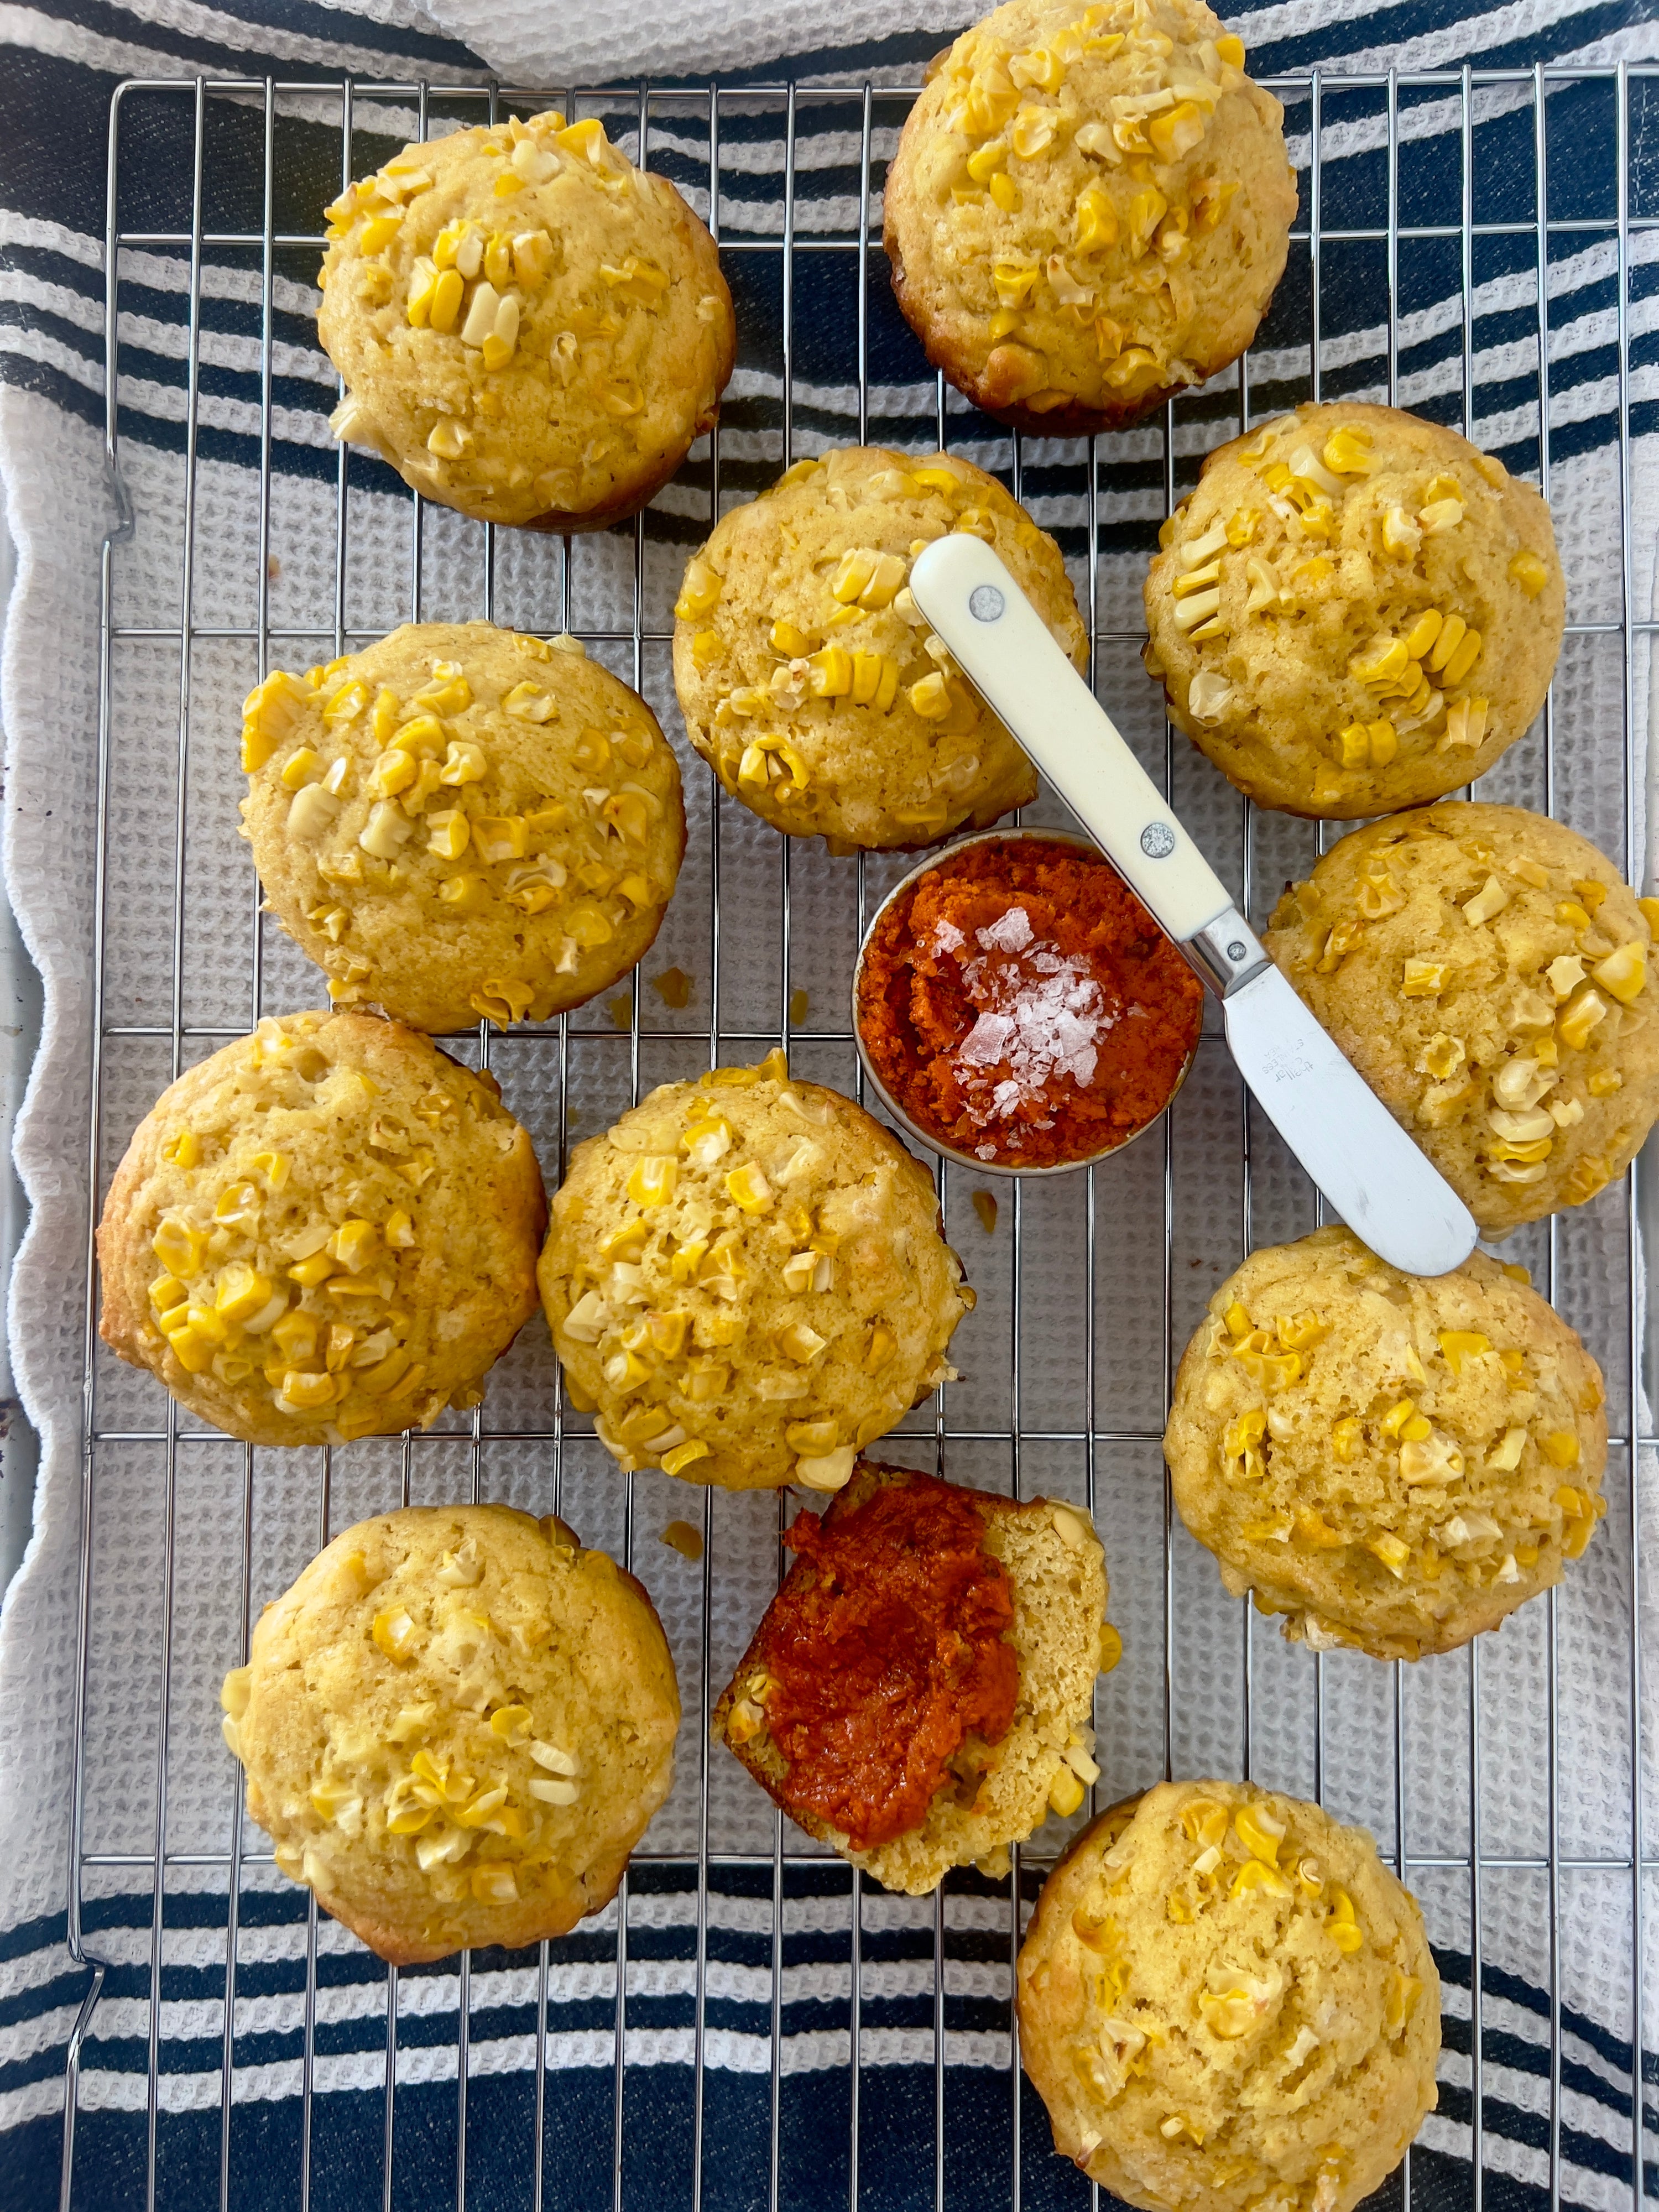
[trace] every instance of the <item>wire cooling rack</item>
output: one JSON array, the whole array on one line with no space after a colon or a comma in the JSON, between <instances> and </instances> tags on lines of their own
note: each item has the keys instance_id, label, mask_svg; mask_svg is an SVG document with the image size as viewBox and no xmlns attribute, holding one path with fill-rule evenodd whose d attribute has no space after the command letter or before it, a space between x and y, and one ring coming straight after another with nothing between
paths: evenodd
<instances>
[{"instance_id":1,"label":"wire cooling rack","mask_svg":"<svg viewBox=\"0 0 1659 2212\"><path fill-rule=\"evenodd\" d=\"M69 1945L94 1976L68 2053L63 2203L109 2203L112 2110L141 2125L144 2203L1080 2203L1094 2193L1050 2153L1041 2109L1021 2089L1010 1996L1022 1922L1070 1823L1050 1823L1000 1884L965 1871L929 1901L891 1900L788 1827L708 1741L706 1718L777 1571L787 1499L726 1498L607 1467L532 1323L477 1412L423 1437L322 1454L258 1452L192 1426L98 1349L94 1289L86 1316L86 1444ZM1558 262L1601 251L1601 343L1614 345L1618 574L1576 596L1563 672L1602 672L1617 697L1599 799L1558 747L1553 712L1482 792L1565 812L1640 868L1632 548L1632 267L1648 220L1629 182L1643 73L1620 65L1277 82L1304 180L1290 268L1256 354L1140 433L1085 443L1010 440L927 378L887 298L878 183L914 87L772 85L565 95L707 210L738 295L742 349L722 428L631 532L533 544L426 508L363 458L325 453L325 392L283 331L317 261L321 201L405 137L548 103L502 88L257 80L125 84L111 116L106 275L107 447L114 484L133 472L146 326L132 300L175 270L185 365L168 464L180 489L171 612L125 599L130 522L104 556L91 1184L100 1196L132 1124L164 1082L264 1012L317 1001L316 977L265 926L234 830L226 702L270 669L352 648L398 619L486 616L547 633L572 629L650 697L679 744L665 659L675 575L711 518L802 453L854 438L949 446L994 465L1065 543L1091 624L1094 677L1139 751L1257 915L1328 835L1251 811L1187 752L1146 702L1134 586L1153 530L1210 445L1303 396L1397 398L1483 437L1549 491L1553 459L1550 299ZM1616 1287L1614 1340L1599 1340L1615 1433L1594 1609L1613 1624L1623 1698L1586 1713L1571 1697L1588 1619L1571 1585L1529 1606L1504 1637L1414 1670L1287 1649L1231 1600L1173 1519L1158 1452L1172 1367L1209 1291L1250 1248L1311 1227L1317 1200L1246 1101L1213 1030L1174 1116L1124 1159L1039 1192L1006 1186L988 1240L969 1176L939 1166L940 1204L982 1297L955 1351L970 1370L889 1440L895 1455L994 1488L1073 1496L1101 1522L1127 1658L1099 1690L1101 1781L1080 1816L1164 1772L1242 1771L1365 1820L1423 1899L1447 1982L1442 2118L1391 2187L1397 2200L1559 2202L1594 2167L1596 2203L1643 2192L1644 1832L1635 1473L1640 1313L1635 1182L1515 1243L1570 1318ZM318 1544L362 1511L468 1495L562 1510L646 1577L670 1626L687 1708L677 1785L611 1910L560 1944L385 1971L279 1880L212 1741L218 1675L244 1656L251 1618ZM568 1146L659 1079L785 1044L811 1075L857 1088L845 984L863 917L905 860L832 861L778 838L721 798L682 743L693 845L666 936L691 1002L641 987L543 1028L451 1041L500 1076L555 1182ZM1624 1930L1605 2034L1564 1996L1564 1966L1595 1915ZM226 398L226 298L257 339L257 439ZM257 569L228 618L208 611L257 497ZM295 612L281 580L304 526L319 597ZM149 1642L122 1638L133 1573L160 1599ZM151 1725L138 1741L115 1686L152 1669ZM653 1541L672 1514L700 1528L697 1565ZM1624 2118L1592 2142L1582 2089L1589 2076ZM147 850L135 854L132 762L151 780ZM246 469L236 527L207 473ZM1507 302L1494 356L1476 331L1498 282ZM1619 1810L1598 1820L1583 1772L1610 1774ZM132 712L159 666L165 710L144 728Z\"/></svg>"}]
</instances>

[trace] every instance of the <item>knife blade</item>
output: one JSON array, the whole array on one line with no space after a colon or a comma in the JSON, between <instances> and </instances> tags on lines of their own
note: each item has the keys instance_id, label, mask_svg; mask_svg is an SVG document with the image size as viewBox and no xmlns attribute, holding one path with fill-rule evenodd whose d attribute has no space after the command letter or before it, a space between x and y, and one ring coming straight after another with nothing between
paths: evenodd
<instances>
[{"instance_id":1,"label":"knife blade","mask_svg":"<svg viewBox=\"0 0 1659 2212\"><path fill-rule=\"evenodd\" d=\"M1381 1258L1410 1273L1436 1276L1460 1264L1474 1249L1479 1231L1467 1207L1343 1055L1277 969L1214 873L994 551L969 533L955 533L927 547L914 562L909 586L919 607L970 683L1031 757L1221 1001L1227 1043L1250 1090L1334 1212Z\"/></svg>"}]
</instances>

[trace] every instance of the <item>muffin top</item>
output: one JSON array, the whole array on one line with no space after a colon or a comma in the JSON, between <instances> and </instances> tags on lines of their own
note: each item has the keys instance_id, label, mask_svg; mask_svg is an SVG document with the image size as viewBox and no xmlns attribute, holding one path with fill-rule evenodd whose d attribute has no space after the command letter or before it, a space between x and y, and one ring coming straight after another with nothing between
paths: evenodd
<instances>
[{"instance_id":1,"label":"muffin top","mask_svg":"<svg viewBox=\"0 0 1659 2212\"><path fill-rule=\"evenodd\" d=\"M409 1964L476 1945L519 1947L562 1933L613 1895L629 1850L668 1791L680 1709L672 1659L647 1592L600 1551L585 1549L565 1523L493 1504L404 1508L365 1522L337 1535L254 1625L248 1664L225 1678L225 1741L246 1769L248 1811L272 1836L277 1865L386 1959Z\"/></svg>"},{"instance_id":2,"label":"muffin top","mask_svg":"<svg viewBox=\"0 0 1659 2212\"><path fill-rule=\"evenodd\" d=\"M1450 429L1391 408L1347 403L1304 406L1212 453L1196 488L1164 525L1146 582L1147 668L1164 681L1171 717L1237 786L1261 805L1304 815L1362 817L1436 799L1482 775L1529 726L1544 700L1564 633L1565 585L1548 508L1538 493Z\"/></svg>"},{"instance_id":3,"label":"muffin top","mask_svg":"<svg viewBox=\"0 0 1659 2212\"><path fill-rule=\"evenodd\" d=\"M366 1013L271 1017L179 1078L138 1127L112 1182L97 1239L104 1299L100 1334L121 1357L153 1371L187 1409L230 1435L265 1444L322 1444L428 1425L448 1403L476 1404L478 1382L535 1306L534 1265L546 1206L530 1138L501 1104L499 1084L457 1065L422 1034Z\"/></svg>"},{"instance_id":4,"label":"muffin top","mask_svg":"<svg viewBox=\"0 0 1659 2212\"><path fill-rule=\"evenodd\" d=\"M1279 902L1265 938L1272 956L1348 1058L1492 1236L1595 1195L1628 1165L1659 1111L1659 984L1648 969L1650 918L1601 854L1567 826L1519 808L1445 801L1349 834Z\"/></svg>"},{"instance_id":5,"label":"muffin top","mask_svg":"<svg viewBox=\"0 0 1659 2212\"><path fill-rule=\"evenodd\" d=\"M1340 1826L1316 1806L1243 1784L1210 1781L1164 1784L1102 1816L1076 1840L1046 1883L1018 1964L1022 2057L1051 2115L1056 2148L1115 2196L1148 2212L1244 2212L1249 2206L1348 2212L1392 2171L1436 2100L1435 2070L1440 2042L1438 1979L1419 1909L1360 1828Z\"/></svg>"},{"instance_id":6,"label":"muffin top","mask_svg":"<svg viewBox=\"0 0 1659 2212\"><path fill-rule=\"evenodd\" d=\"M712 239L665 178L635 168L593 118L569 125L553 110L410 145L376 174L351 185L329 210L319 335L349 389L332 421L339 439L376 449L421 493L489 520L562 529L599 526L642 505L713 421L735 356L731 301Z\"/></svg>"},{"instance_id":7,"label":"muffin top","mask_svg":"<svg viewBox=\"0 0 1659 2212\"><path fill-rule=\"evenodd\" d=\"M1404 1275L1376 1258L1346 1229L1327 1228L1290 1245L1256 1251L1217 1292L1181 1364L1164 1447L1182 1516L1237 1595L1253 1589L1261 1610L1286 1614L1286 1637L1322 1648L1350 1644L1384 1660L1452 1650L1561 1577L1564 1560L1585 1550L1600 1515L1607 1431L1601 1373L1577 1337L1527 1285L1526 1273L1476 1253L1453 1272L1433 1279Z\"/></svg>"},{"instance_id":8,"label":"muffin top","mask_svg":"<svg viewBox=\"0 0 1659 2212\"><path fill-rule=\"evenodd\" d=\"M996 550L1076 666L1086 666L1087 637L1059 549L994 477L953 454L921 458L878 447L854 447L794 465L766 495L726 514L688 568L676 611L674 678L690 738L730 792L778 829L851 847L902 848L926 845L956 827L985 825L1036 796L1036 772L1007 732L971 690L915 605L907 582L911 562L927 544L956 530L974 533Z\"/></svg>"},{"instance_id":9,"label":"muffin top","mask_svg":"<svg viewBox=\"0 0 1659 2212\"><path fill-rule=\"evenodd\" d=\"M369 648L298 676L276 672L246 702L242 756L251 787L240 809L263 884L286 930L326 972L334 1004L373 1003L433 1031L547 1017L580 1004L635 964L651 944L673 890L686 836L678 765L649 708L570 638L548 642L481 623L404 625Z\"/></svg>"},{"instance_id":10,"label":"muffin top","mask_svg":"<svg viewBox=\"0 0 1659 2212\"><path fill-rule=\"evenodd\" d=\"M945 1348L970 1301L956 1255L943 1243L933 1180L895 1138L852 1101L825 1087L789 1080L781 1052L756 1068L732 1068L657 1089L605 1133L579 1146L557 1196L538 1275L550 1325L575 1403L597 1410L599 1439L626 1468L653 1464L693 1481L726 1487L842 1487L851 1476L857 1449L894 1426L916 1400L951 1376Z\"/></svg>"},{"instance_id":11,"label":"muffin top","mask_svg":"<svg viewBox=\"0 0 1659 2212\"><path fill-rule=\"evenodd\" d=\"M1248 345L1283 270L1297 191L1286 160L1279 103L1244 76L1243 45L1200 0L1008 0L953 44L910 113L885 190L886 241L900 303L935 363L993 414L1063 435L1132 419L1170 391L1204 381Z\"/></svg>"}]
</instances>

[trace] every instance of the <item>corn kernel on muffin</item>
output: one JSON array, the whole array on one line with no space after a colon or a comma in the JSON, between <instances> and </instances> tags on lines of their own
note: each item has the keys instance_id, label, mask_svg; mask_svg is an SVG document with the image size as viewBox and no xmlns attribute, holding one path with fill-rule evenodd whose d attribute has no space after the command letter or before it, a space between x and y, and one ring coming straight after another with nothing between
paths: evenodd
<instances>
[{"instance_id":1,"label":"corn kernel on muffin","mask_svg":"<svg viewBox=\"0 0 1659 2212\"><path fill-rule=\"evenodd\" d=\"M1659 985L1646 966L1656 906L1639 903L1601 853L1569 828L1521 808L1445 801L1347 835L1278 903L1265 939L1272 956L1334 1041L1468 1205L1485 1233L1494 1237L1563 1206L1586 1202L1629 1165L1659 1110Z\"/></svg>"},{"instance_id":2,"label":"corn kernel on muffin","mask_svg":"<svg viewBox=\"0 0 1659 2212\"><path fill-rule=\"evenodd\" d=\"M286 930L327 975L334 1004L373 1003L428 1031L547 1018L583 1003L635 966L654 939L676 882L686 837L678 767L649 708L571 639L548 642L483 623L404 625L365 651L298 676L276 672L246 702L241 756L251 785L240 811L267 899Z\"/></svg>"},{"instance_id":3,"label":"corn kernel on muffin","mask_svg":"<svg viewBox=\"0 0 1659 2212\"><path fill-rule=\"evenodd\" d=\"M528 1135L502 1108L495 1079L462 1068L416 1031L356 1012L274 1017L188 1071L167 1090L136 1131L112 1183L98 1234L104 1339L121 1358L155 1374L185 1409L228 1434L257 1444L323 1444L428 1425L446 1406L477 1403L482 1379L535 1307L534 1263L547 1208Z\"/></svg>"},{"instance_id":4,"label":"corn kernel on muffin","mask_svg":"<svg viewBox=\"0 0 1659 2212\"><path fill-rule=\"evenodd\" d=\"M690 738L729 792L781 831L824 836L843 848L914 848L963 825L982 827L1036 796L1036 774L1012 737L971 690L917 608L907 584L910 563L928 542L967 530L995 548L1079 670L1086 666L1087 637L1059 549L993 477L955 456L917 457L867 447L798 463L763 496L726 514L687 568L675 616L674 677Z\"/></svg>"},{"instance_id":5,"label":"corn kernel on muffin","mask_svg":"<svg viewBox=\"0 0 1659 2212\"><path fill-rule=\"evenodd\" d=\"M574 1403L596 1413L599 1440L625 1469L652 1464L695 1482L740 1490L799 1483L827 1492L846 1485L857 1454L952 1373L945 1353L957 1322L973 1304L957 1256L945 1243L932 1179L896 1139L856 1104L832 1090L790 1079L781 1052L754 1068L728 1068L657 1089L603 1135L578 1146L559 1192L538 1271L542 1298Z\"/></svg>"},{"instance_id":6,"label":"corn kernel on muffin","mask_svg":"<svg viewBox=\"0 0 1659 2212\"><path fill-rule=\"evenodd\" d=\"M1073 1813L1097 1775L1091 1723L1095 1677L1120 1648L1103 1620L1108 1589L1103 1547L1080 1509L1041 1498L1023 1504L865 1460L823 1516L800 1516L785 1540L800 1553L714 1711L711 1727L793 1820L891 1890L924 1895L953 1867L975 1863L992 1875L1007 1872L1009 1844L1026 1839L1054 1812Z\"/></svg>"},{"instance_id":7,"label":"corn kernel on muffin","mask_svg":"<svg viewBox=\"0 0 1659 2212\"><path fill-rule=\"evenodd\" d=\"M937 65L907 122L884 187L884 239L898 302L933 364L976 404L1003 422L1053 436L1118 428L1230 363L1250 343L1284 268L1297 189L1285 155L1280 104L1243 74L1244 47L1200 0L1008 0L958 39Z\"/></svg>"},{"instance_id":8,"label":"corn kernel on muffin","mask_svg":"<svg viewBox=\"0 0 1659 2212\"><path fill-rule=\"evenodd\" d=\"M1327 1228L1287 1246L1257 1250L1216 1293L1181 1363L1164 1445L1177 1506L1190 1532L1214 1554L1227 1589L1285 1618L1285 1638L1323 1649L1348 1644L1381 1659L1411 1659L1456 1648L1563 1577L1565 1561L1585 1551L1600 1515L1607 1436L1601 1372L1577 1335L1527 1284L1525 1273L1477 1254L1442 1278L1413 1278L1385 1265L1344 1228Z\"/></svg>"},{"instance_id":9,"label":"corn kernel on muffin","mask_svg":"<svg viewBox=\"0 0 1659 2212\"><path fill-rule=\"evenodd\" d=\"M1019 1957L1018 2005L1023 2063L1048 2109L1056 2149L1117 2198L1146 2212L1180 2212L1200 2203L1212 2212L1349 2212L1395 2169L1437 2099L1435 2073L1440 2043L1438 1978L1416 1901L1382 1863L1365 1830L1336 1824L1319 1807L1242 1784L1208 1781L1163 1784L1103 1814L1078 1838L1048 1878Z\"/></svg>"},{"instance_id":10,"label":"corn kernel on muffin","mask_svg":"<svg viewBox=\"0 0 1659 2212\"><path fill-rule=\"evenodd\" d=\"M350 185L329 210L319 336L348 389L331 422L337 439L378 452L420 494L483 520L564 532L603 527L642 507L714 421L736 351L731 301L710 234L665 177L636 169L592 118L571 125L553 111L410 144L377 173Z\"/></svg>"},{"instance_id":11,"label":"corn kernel on muffin","mask_svg":"<svg viewBox=\"0 0 1659 2212\"><path fill-rule=\"evenodd\" d=\"M1263 805L1313 817L1363 817L1436 799L1482 775L1531 725L1547 694L1564 633L1565 584L1547 506L1534 490L1451 430L1389 407L1343 404L1304 406L1212 453L1194 489L1164 525L1146 585L1148 670L1164 681L1170 717L1239 788Z\"/></svg>"},{"instance_id":12,"label":"corn kernel on muffin","mask_svg":"<svg viewBox=\"0 0 1659 2212\"><path fill-rule=\"evenodd\" d=\"M670 1789L680 1708L672 1659L647 1590L599 1550L585 1550L566 1524L495 1504L407 1508L368 1520L337 1536L254 1625L249 1662L224 1680L225 1741L246 1770L246 1811L272 1837L276 1865L386 1960L408 1966L473 1946L525 1947L563 1934L614 1896L630 1851Z\"/></svg>"}]
</instances>

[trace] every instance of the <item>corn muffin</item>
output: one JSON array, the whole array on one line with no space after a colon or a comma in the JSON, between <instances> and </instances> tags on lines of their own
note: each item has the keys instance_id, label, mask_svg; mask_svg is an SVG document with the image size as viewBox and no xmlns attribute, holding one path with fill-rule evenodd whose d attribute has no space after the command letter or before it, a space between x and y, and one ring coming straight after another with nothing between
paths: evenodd
<instances>
[{"instance_id":1,"label":"corn muffin","mask_svg":"<svg viewBox=\"0 0 1659 2212\"><path fill-rule=\"evenodd\" d=\"M1041 1498L1024 1504L865 1460L823 1516L799 1516L784 1540L799 1555L713 1715L712 1728L796 1824L896 1892L928 1893L951 1868L975 1863L993 1876L1007 1872L1009 1844L1026 1839L1050 1813L1073 1814L1097 1776L1091 1723L1095 1677L1121 1649L1103 1618L1107 1589L1103 1550L1080 1509Z\"/></svg>"},{"instance_id":2,"label":"corn muffin","mask_svg":"<svg viewBox=\"0 0 1659 2212\"><path fill-rule=\"evenodd\" d=\"M409 145L375 174L355 183L330 207L318 334L348 390L331 421L338 440L378 452L417 493L482 520L565 532L603 527L643 507L714 422L736 354L732 304L712 238L666 178L635 168L593 118L571 125L552 110Z\"/></svg>"},{"instance_id":3,"label":"corn muffin","mask_svg":"<svg viewBox=\"0 0 1659 2212\"><path fill-rule=\"evenodd\" d=\"M884 189L884 240L900 307L933 364L978 406L1002 422L1048 435L1085 434L1120 427L1231 363L1251 341L1284 269L1298 191L1285 153L1280 104L1244 75L1244 46L1200 0L1009 0L960 37L941 59L908 118Z\"/></svg>"},{"instance_id":4,"label":"corn muffin","mask_svg":"<svg viewBox=\"0 0 1659 2212\"><path fill-rule=\"evenodd\" d=\"M1239 788L1261 805L1308 816L1364 817L1434 799L1484 774L1531 725L1545 698L1564 634L1565 585L1548 507L1537 492L1451 430L1394 409L1347 403L1305 406L1212 452L1194 490L1164 524L1144 589L1149 631L1145 665L1164 685L1170 717Z\"/></svg>"},{"instance_id":5,"label":"corn muffin","mask_svg":"<svg viewBox=\"0 0 1659 2212\"><path fill-rule=\"evenodd\" d=\"M1018 2005L1022 2062L1050 2113L1055 2148L1114 2197L1144 2212L1349 2212L1395 2168L1437 2099L1440 1985L1419 1908L1361 1828L1340 1826L1316 1806L1239 1784L1167 1782L1102 1815L1076 1839L1046 1882L1019 1957Z\"/></svg>"},{"instance_id":6,"label":"corn muffin","mask_svg":"<svg viewBox=\"0 0 1659 2212\"><path fill-rule=\"evenodd\" d=\"M1646 966L1658 902L1638 902L1601 854L1568 827L1520 808L1445 801L1349 834L1319 860L1310 879L1284 893L1265 936L1271 955L1340 1048L1455 1189L1489 1237L1594 1195L1629 1165L1659 1110L1659 986Z\"/></svg>"},{"instance_id":7,"label":"corn muffin","mask_svg":"<svg viewBox=\"0 0 1659 2212\"><path fill-rule=\"evenodd\" d=\"M726 514L687 569L676 611L673 672L689 736L727 790L777 829L800 836L823 833L836 848L922 847L959 826L983 827L1036 796L1037 777L1024 753L967 684L916 606L907 582L910 563L929 541L966 530L994 547L1079 672L1087 665L1087 636L1059 549L993 477L956 456L915 457L867 447L795 464L766 495Z\"/></svg>"},{"instance_id":8,"label":"corn muffin","mask_svg":"<svg viewBox=\"0 0 1659 2212\"><path fill-rule=\"evenodd\" d=\"M276 1865L384 1960L409 1966L474 1946L524 1947L561 1936L615 1895L630 1851L671 1787L680 1709L673 1661L645 1588L554 1517L477 1504L409 1508L374 1517L336 1537L254 1625L248 1663L223 1682L224 1739L246 1769L247 1814L271 1836Z\"/></svg>"},{"instance_id":9,"label":"corn muffin","mask_svg":"<svg viewBox=\"0 0 1659 2212\"><path fill-rule=\"evenodd\" d=\"M271 1017L179 1078L137 1127L112 1184L96 1240L103 1294L101 1336L121 1358L155 1374L186 1410L229 1435L256 1444L327 1444L428 1425L446 1406L477 1404L483 1378L535 1307L535 1260L547 1207L530 1138L502 1107L495 1079L460 1067L416 1031L356 1011Z\"/></svg>"},{"instance_id":10,"label":"corn muffin","mask_svg":"<svg viewBox=\"0 0 1659 2212\"><path fill-rule=\"evenodd\" d=\"M583 1003L635 967L655 938L678 876L686 832L678 765L648 706L568 638L548 642L482 623L404 625L368 649L297 676L274 672L246 701L241 760L251 783L240 812L267 899L286 931L325 972L336 1006L371 1002L428 1031L545 1018Z\"/></svg>"},{"instance_id":11,"label":"corn muffin","mask_svg":"<svg viewBox=\"0 0 1659 2212\"><path fill-rule=\"evenodd\" d=\"M1181 1364L1164 1443L1176 1506L1191 1533L1215 1555L1225 1587L1285 1620L1286 1639L1408 1660L1458 1647L1562 1577L1565 1561L1584 1552L1600 1516L1607 1435L1601 1371L1576 1334L1527 1284L1526 1273L1478 1253L1442 1278L1413 1278L1384 1264L1344 1228L1327 1228L1287 1246L1257 1250L1216 1294Z\"/></svg>"},{"instance_id":12,"label":"corn muffin","mask_svg":"<svg viewBox=\"0 0 1659 2212\"><path fill-rule=\"evenodd\" d=\"M974 1300L942 1230L932 1179L891 1133L836 1091L789 1079L783 1054L775 1051L757 1068L727 1068L657 1089L604 1134L577 1147L559 1193L538 1272L544 1304L573 1403L596 1413L599 1438L625 1470L651 1464L695 1482L740 1490L802 1484L827 1492L847 1484L859 1449L882 1435L953 1372L945 1355L955 1326Z\"/></svg>"}]
</instances>

